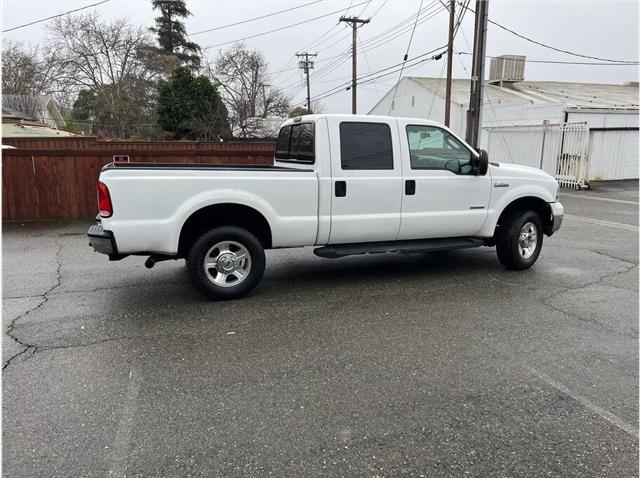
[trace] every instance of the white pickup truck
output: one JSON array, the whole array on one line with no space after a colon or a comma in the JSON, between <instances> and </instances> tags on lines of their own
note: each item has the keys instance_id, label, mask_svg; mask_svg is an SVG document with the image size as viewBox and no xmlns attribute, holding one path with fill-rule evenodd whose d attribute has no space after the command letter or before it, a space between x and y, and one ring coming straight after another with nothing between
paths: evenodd
<instances>
[{"instance_id":1,"label":"white pickup truck","mask_svg":"<svg viewBox=\"0 0 640 478\"><path fill-rule=\"evenodd\" d=\"M550 236L560 227L564 208L557 200L558 182L542 170L508 164L489 163L486 151L477 152L441 124L423 119L351 115L308 115L285 121L279 133L273 166L244 166L134 163L108 164L102 170L98 183L99 221L87 231L91 247L115 260L131 255L148 255L147 268L162 260L185 258L192 281L210 299L230 299L245 295L259 283L265 269L265 249L317 246L313 253L321 257L334 258L363 253L438 251L479 246L496 246L499 261L509 269L527 269L537 260L545 234Z\"/></svg>"}]
</instances>

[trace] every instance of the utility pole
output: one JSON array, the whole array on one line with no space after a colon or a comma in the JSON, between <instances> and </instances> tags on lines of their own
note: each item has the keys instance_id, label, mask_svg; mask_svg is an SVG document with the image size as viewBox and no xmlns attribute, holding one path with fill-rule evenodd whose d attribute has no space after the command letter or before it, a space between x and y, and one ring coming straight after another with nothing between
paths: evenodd
<instances>
[{"instance_id":1,"label":"utility pole","mask_svg":"<svg viewBox=\"0 0 640 478\"><path fill-rule=\"evenodd\" d=\"M467 121L466 140L473 148L478 149L481 123L481 109L484 85L484 74L486 43L486 38L488 15L488 0L476 0L474 40L471 81L470 102L467 114Z\"/></svg>"},{"instance_id":2,"label":"utility pole","mask_svg":"<svg viewBox=\"0 0 640 478\"><path fill-rule=\"evenodd\" d=\"M357 17L349 17L341 16L339 21L349 23L352 28L352 83L351 87L352 95L352 114L356 114L357 110L357 95L356 88L357 66L357 33L358 24L366 24L370 22L370 19L361 19Z\"/></svg>"},{"instance_id":3,"label":"utility pole","mask_svg":"<svg viewBox=\"0 0 640 478\"><path fill-rule=\"evenodd\" d=\"M310 115L312 113L311 106L310 80L309 74L309 70L314 68L314 62L308 58L312 57L316 57L317 53L312 54L307 52L301 53L296 53L296 57L305 58L299 61L299 68L304 70L306 76L307 98L307 110Z\"/></svg>"},{"instance_id":4,"label":"utility pole","mask_svg":"<svg viewBox=\"0 0 640 478\"><path fill-rule=\"evenodd\" d=\"M450 0L449 13L449 31L447 55L447 74L446 87L445 110L445 117L444 122L445 126L450 127L450 121L451 100L452 78L453 49L455 17L455 0Z\"/></svg>"}]
</instances>

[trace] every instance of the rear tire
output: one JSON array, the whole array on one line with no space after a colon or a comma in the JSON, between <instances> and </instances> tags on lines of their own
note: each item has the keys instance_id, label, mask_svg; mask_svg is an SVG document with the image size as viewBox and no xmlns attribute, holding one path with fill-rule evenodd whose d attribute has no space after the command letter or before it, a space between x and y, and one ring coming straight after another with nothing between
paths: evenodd
<instances>
[{"instance_id":1,"label":"rear tire","mask_svg":"<svg viewBox=\"0 0 640 478\"><path fill-rule=\"evenodd\" d=\"M535 263L540 253L543 241L543 231L541 218L537 212L529 210L518 212L506 220L504 224L501 224L499 232L496 235L496 250L498 258L502 265L509 269L518 270L528 269Z\"/></svg>"},{"instance_id":2,"label":"rear tire","mask_svg":"<svg viewBox=\"0 0 640 478\"><path fill-rule=\"evenodd\" d=\"M242 228L231 226L221 226L208 231L198 238L191 248L187 258L187 266L191 280L199 291L211 300L227 300L243 297L253 290L262 278L265 266L265 258L263 246L253 234Z\"/></svg>"}]
</instances>

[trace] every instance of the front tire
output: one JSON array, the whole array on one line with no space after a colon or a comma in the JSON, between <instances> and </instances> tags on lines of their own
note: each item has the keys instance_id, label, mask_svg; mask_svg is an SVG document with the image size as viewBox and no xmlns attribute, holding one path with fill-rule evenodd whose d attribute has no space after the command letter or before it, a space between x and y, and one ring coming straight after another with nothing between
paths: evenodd
<instances>
[{"instance_id":1,"label":"front tire","mask_svg":"<svg viewBox=\"0 0 640 478\"><path fill-rule=\"evenodd\" d=\"M187 258L187 266L191 280L194 284L204 295L213 300L227 300L243 297L253 290L262 278L265 266L265 258L263 246L253 234L242 228L231 226L221 226L205 232L192 246Z\"/></svg>"},{"instance_id":2,"label":"front tire","mask_svg":"<svg viewBox=\"0 0 640 478\"><path fill-rule=\"evenodd\" d=\"M508 269L519 270L527 269L535 263L540 253L543 241L543 231L541 218L537 212L530 210L517 213L506 220L501 226L496 238L496 250L499 261Z\"/></svg>"}]
</instances>

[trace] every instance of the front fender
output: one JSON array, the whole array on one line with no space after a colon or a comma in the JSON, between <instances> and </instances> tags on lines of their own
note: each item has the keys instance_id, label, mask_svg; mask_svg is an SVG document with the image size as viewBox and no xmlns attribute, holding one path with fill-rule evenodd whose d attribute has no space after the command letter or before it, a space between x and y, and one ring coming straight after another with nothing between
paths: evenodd
<instances>
[{"instance_id":1,"label":"front fender","mask_svg":"<svg viewBox=\"0 0 640 478\"><path fill-rule=\"evenodd\" d=\"M499 217L508 205L517 200L522 198L531 197L540 199L547 203L555 202L555 198L547 188L539 184L531 183L516 186L503 193L495 201L492 201L492 205L489 211L488 217L480 233L480 237L492 237L494 233ZM497 189L494 184L494 194Z\"/></svg>"}]
</instances>

